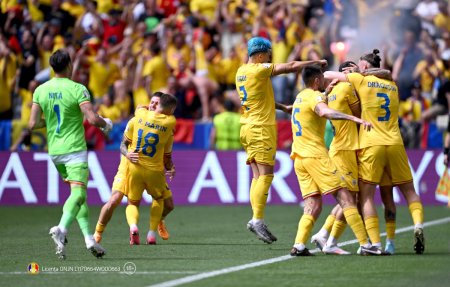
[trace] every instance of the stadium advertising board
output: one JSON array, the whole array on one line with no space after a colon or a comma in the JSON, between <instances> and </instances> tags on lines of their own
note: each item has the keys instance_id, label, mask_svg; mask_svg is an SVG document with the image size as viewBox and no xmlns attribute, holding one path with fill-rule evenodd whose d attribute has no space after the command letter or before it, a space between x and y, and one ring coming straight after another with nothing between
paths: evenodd
<instances>
[{"instance_id":1,"label":"stadium advertising board","mask_svg":"<svg viewBox=\"0 0 450 287\"><path fill-rule=\"evenodd\" d=\"M183 151L175 151L173 155L177 173L175 179L169 183L173 193L175 204L181 205L198 204L202 205L237 204L249 204L249 188L251 181L251 169L245 164L246 156L245 152ZM46 153L36 153L28 152L18 153L0 152L0 205L37 205L62 204L69 195L69 187L60 178L52 162ZM440 176L444 170L442 150L407 151L416 189L420 195L424 204L431 205L445 205L448 198L436 198L435 191ZM112 182L118 166L120 158L118 151L101 151L99 152L89 152L89 160L90 178L88 186L88 203L93 205L105 203L110 195ZM301 196L291 160L287 151L278 151L277 156L276 171L269 198L270 204L297 204L301 202ZM406 204L398 190L394 190L394 200L400 204ZM332 196L326 196L324 202L331 205L335 202ZM151 198L145 195L144 200L150 202ZM381 202L377 195L377 203Z\"/></svg>"}]
</instances>

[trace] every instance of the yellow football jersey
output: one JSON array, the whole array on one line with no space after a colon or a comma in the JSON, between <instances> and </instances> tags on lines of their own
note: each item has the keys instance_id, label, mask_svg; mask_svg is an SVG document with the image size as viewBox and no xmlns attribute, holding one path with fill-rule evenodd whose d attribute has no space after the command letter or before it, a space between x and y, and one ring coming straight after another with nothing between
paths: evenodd
<instances>
[{"instance_id":1,"label":"yellow football jersey","mask_svg":"<svg viewBox=\"0 0 450 287\"><path fill-rule=\"evenodd\" d=\"M334 136L333 140L330 146L330 150L355 150L359 149L357 126L354 122L346 120L332 120ZM356 95L350 83L344 82L339 82L332 90L328 96L328 106L333 109L352 116L352 112L350 106L359 104L359 99Z\"/></svg>"},{"instance_id":2,"label":"yellow football jersey","mask_svg":"<svg viewBox=\"0 0 450 287\"><path fill-rule=\"evenodd\" d=\"M318 103L325 103L325 98L323 94L308 88L298 94L293 105L291 126L292 124L293 141L291 157L293 160L296 156L305 157L328 157L328 152L325 145L324 138L326 119L319 116L314 112L315 108Z\"/></svg>"},{"instance_id":3,"label":"yellow football jersey","mask_svg":"<svg viewBox=\"0 0 450 287\"><path fill-rule=\"evenodd\" d=\"M399 102L398 89L395 82L378 78L374 76L364 76L358 73L351 73L346 75L349 81L354 87L360 97L362 113L361 118L373 124L373 129L370 131L365 131L361 125L359 135L360 148L381 145L403 145L398 123Z\"/></svg>"},{"instance_id":4,"label":"yellow football jersey","mask_svg":"<svg viewBox=\"0 0 450 287\"><path fill-rule=\"evenodd\" d=\"M266 125L275 125L275 102L273 90L270 78L274 67L273 63L265 63L261 64L243 64L238 70L236 74L236 86L241 102L241 124Z\"/></svg>"},{"instance_id":5,"label":"yellow football jersey","mask_svg":"<svg viewBox=\"0 0 450 287\"><path fill-rule=\"evenodd\" d=\"M160 171L164 170L163 159L164 154L171 153L173 141L173 131L175 126L176 120L174 116L169 116L162 114L158 114L153 111L149 111L145 109L138 109L136 111L134 119L130 120L124 134L131 143L128 150L139 152L139 160L138 165L150 170Z\"/></svg>"}]
</instances>

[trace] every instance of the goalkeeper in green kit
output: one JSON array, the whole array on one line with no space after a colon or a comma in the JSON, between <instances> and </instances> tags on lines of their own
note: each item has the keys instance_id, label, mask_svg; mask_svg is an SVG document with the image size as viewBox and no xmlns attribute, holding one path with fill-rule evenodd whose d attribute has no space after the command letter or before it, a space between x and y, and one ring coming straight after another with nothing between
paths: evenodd
<instances>
[{"instance_id":1,"label":"goalkeeper in green kit","mask_svg":"<svg viewBox=\"0 0 450 287\"><path fill-rule=\"evenodd\" d=\"M67 51L60 49L51 55L50 64L55 73L55 77L38 87L33 94L33 101L29 125L30 130L47 127L48 152L62 178L70 184L71 194L64 204L62 217L58 225L50 228L50 234L56 245L56 253L60 259L66 259L65 247L67 243L66 234L72 222L76 219L84 236L87 249L96 257L102 257L105 253L105 249L95 242L90 232L89 217L89 212L86 200L86 191L88 179L87 151L83 123L83 115L88 119L89 123L99 128L106 134L113 128L111 120L102 118L96 114L90 101L90 95L85 86L70 80L72 73L72 65L70 57Z\"/></svg>"}]
</instances>

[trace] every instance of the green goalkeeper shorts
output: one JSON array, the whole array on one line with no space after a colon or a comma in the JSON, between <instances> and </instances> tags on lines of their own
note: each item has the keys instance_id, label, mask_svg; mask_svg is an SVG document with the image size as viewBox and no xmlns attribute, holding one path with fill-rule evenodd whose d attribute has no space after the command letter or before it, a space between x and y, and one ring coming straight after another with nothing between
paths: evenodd
<instances>
[{"instance_id":1,"label":"green goalkeeper shorts","mask_svg":"<svg viewBox=\"0 0 450 287\"><path fill-rule=\"evenodd\" d=\"M68 164L56 164L56 167L59 173L63 179L64 181L72 183L81 183L85 185L83 186L87 186L88 179L89 175L88 165L85 161L80 163Z\"/></svg>"}]
</instances>

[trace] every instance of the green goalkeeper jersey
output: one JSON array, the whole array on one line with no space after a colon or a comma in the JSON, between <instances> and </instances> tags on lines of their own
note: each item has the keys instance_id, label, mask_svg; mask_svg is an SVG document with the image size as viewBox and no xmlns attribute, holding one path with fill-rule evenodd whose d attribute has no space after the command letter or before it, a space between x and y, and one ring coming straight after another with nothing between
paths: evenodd
<instances>
[{"instance_id":1,"label":"green goalkeeper jersey","mask_svg":"<svg viewBox=\"0 0 450 287\"><path fill-rule=\"evenodd\" d=\"M67 78L54 78L39 86L33 94L33 102L39 105L43 112L47 128L48 148L49 155L61 155L86 150L86 144L83 123L83 114L80 108L80 105L90 102L90 95L86 87Z\"/></svg>"}]
</instances>

